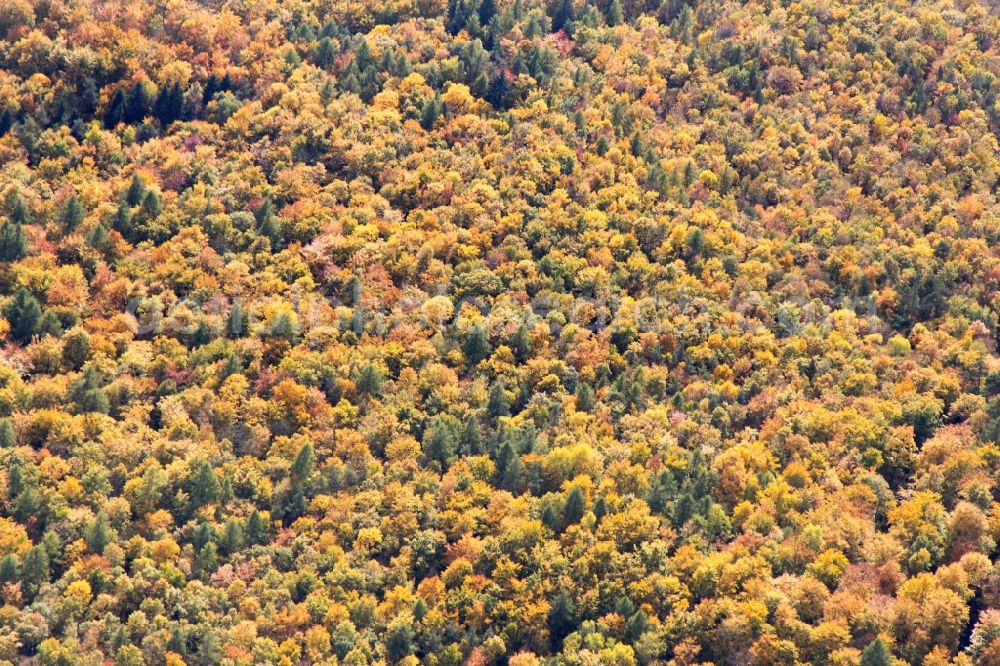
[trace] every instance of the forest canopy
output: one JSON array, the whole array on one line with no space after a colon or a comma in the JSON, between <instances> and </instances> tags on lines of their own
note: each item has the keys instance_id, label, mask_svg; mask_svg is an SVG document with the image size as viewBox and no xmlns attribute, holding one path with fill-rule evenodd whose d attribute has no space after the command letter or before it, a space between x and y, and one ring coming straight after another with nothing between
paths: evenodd
<instances>
[{"instance_id":1,"label":"forest canopy","mask_svg":"<svg viewBox=\"0 0 1000 666\"><path fill-rule=\"evenodd\" d=\"M0 0L0 664L93 665L306 664L481 666L1000 665L1000 349L1000 98L1000 15L986 0Z\"/></svg>"}]
</instances>

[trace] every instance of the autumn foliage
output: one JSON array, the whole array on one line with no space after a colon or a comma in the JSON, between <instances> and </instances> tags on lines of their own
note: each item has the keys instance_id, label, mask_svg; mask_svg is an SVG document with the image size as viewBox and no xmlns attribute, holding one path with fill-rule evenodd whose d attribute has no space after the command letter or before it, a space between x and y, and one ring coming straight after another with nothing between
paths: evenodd
<instances>
[{"instance_id":1,"label":"autumn foliage","mask_svg":"<svg viewBox=\"0 0 1000 666\"><path fill-rule=\"evenodd\" d=\"M0 0L0 664L364 664L519 665L1000 665L1000 352L1000 143L1000 17L990 0L392 0Z\"/></svg>"}]
</instances>

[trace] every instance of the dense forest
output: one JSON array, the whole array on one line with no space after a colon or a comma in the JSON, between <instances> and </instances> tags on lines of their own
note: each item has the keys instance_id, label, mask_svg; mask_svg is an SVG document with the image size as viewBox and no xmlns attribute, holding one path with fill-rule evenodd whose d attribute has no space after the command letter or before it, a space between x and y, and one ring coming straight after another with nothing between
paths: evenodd
<instances>
[{"instance_id":1,"label":"dense forest","mask_svg":"<svg viewBox=\"0 0 1000 666\"><path fill-rule=\"evenodd\" d=\"M1000 665L1000 356L997 337L1000 312L1000 13L992 0L68 0L0 0L0 663L50 666L312 664L471 666L794 665Z\"/></svg>"}]
</instances>

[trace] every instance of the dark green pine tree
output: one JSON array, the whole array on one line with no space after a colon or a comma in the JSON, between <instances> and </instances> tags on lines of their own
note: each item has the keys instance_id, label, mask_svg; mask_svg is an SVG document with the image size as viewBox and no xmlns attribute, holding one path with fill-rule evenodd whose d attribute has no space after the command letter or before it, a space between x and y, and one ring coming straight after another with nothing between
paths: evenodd
<instances>
[{"instance_id":1,"label":"dark green pine tree","mask_svg":"<svg viewBox=\"0 0 1000 666\"><path fill-rule=\"evenodd\" d=\"M214 471L209 463L203 459L199 459L195 464L187 484L191 505L196 509L216 501L219 494L219 484Z\"/></svg>"},{"instance_id":2,"label":"dark green pine tree","mask_svg":"<svg viewBox=\"0 0 1000 666\"><path fill-rule=\"evenodd\" d=\"M497 7L496 0L481 0L478 10L478 16L480 25L484 27L489 26L492 20L497 13Z\"/></svg>"},{"instance_id":3,"label":"dark green pine tree","mask_svg":"<svg viewBox=\"0 0 1000 666\"><path fill-rule=\"evenodd\" d=\"M233 375L242 374L243 370L243 366L242 362L237 354L230 352L227 355L220 369L220 378L223 379Z\"/></svg>"},{"instance_id":4,"label":"dark green pine tree","mask_svg":"<svg viewBox=\"0 0 1000 666\"><path fill-rule=\"evenodd\" d=\"M346 304L353 307L359 304L363 289L363 285L357 276L351 276L345 285L342 291L342 295L345 300Z\"/></svg>"},{"instance_id":5,"label":"dark green pine tree","mask_svg":"<svg viewBox=\"0 0 1000 666\"><path fill-rule=\"evenodd\" d=\"M131 209L126 201L122 201L119 205L114 213L112 213L108 222L111 228L117 231L124 237L131 240L134 235L134 231L133 218Z\"/></svg>"},{"instance_id":6,"label":"dark green pine tree","mask_svg":"<svg viewBox=\"0 0 1000 666\"><path fill-rule=\"evenodd\" d=\"M184 104L184 98L183 91L179 82L174 82L161 88L154 103L153 112L162 125L166 126L175 121L179 120L183 116Z\"/></svg>"},{"instance_id":7,"label":"dark green pine tree","mask_svg":"<svg viewBox=\"0 0 1000 666\"><path fill-rule=\"evenodd\" d=\"M19 225L32 224L32 217L30 211L27 206L19 195L14 194L12 203L10 209L9 220Z\"/></svg>"},{"instance_id":8,"label":"dark green pine tree","mask_svg":"<svg viewBox=\"0 0 1000 666\"><path fill-rule=\"evenodd\" d=\"M142 212L148 219L154 219L159 216L162 211L162 201L159 193L154 190L148 190L142 200L141 206Z\"/></svg>"},{"instance_id":9,"label":"dark green pine tree","mask_svg":"<svg viewBox=\"0 0 1000 666\"><path fill-rule=\"evenodd\" d=\"M0 419L0 448L10 448L16 444L16 438L11 419L7 418Z\"/></svg>"},{"instance_id":10,"label":"dark green pine tree","mask_svg":"<svg viewBox=\"0 0 1000 666\"><path fill-rule=\"evenodd\" d=\"M148 113L150 105L149 94L146 87L143 82L137 81L132 87L128 95L124 111L124 121L128 124L133 124L142 122Z\"/></svg>"},{"instance_id":11,"label":"dark green pine tree","mask_svg":"<svg viewBox=\"0 0 1000 666\"><path fill-rule=\"evenodd\" d=\"M269 539L268 530L267 526L263 518L255 508L247 520L245 532L247 543L255 545L259 545L267 543Z\"/></svg>"},{"instance_id":12,"label":"dark green pine tree","mask_svg":"<svg viewBox=\"0 0 1000 666\"><path fill-rule=\"evenodd\" d=\"M99 372L94 366L88 366L84 371L82 377L75 381L71 387L70 393L77 406L77 411L84 414L89 413L108 413L110 405L106 392L102 387L103 381Z\"/></svg>"},{"instance_id":13,"label":"dark green pine tree","mask_svg":"<svg viewBox=\"0 0 1000 666\"><path fill-rule=\"evenodd\" d=\"M578 621L573 602L566 590L560 590L551 601L548 616L548 624L553 651L558 651L561 647L563 640L577 628Z\"/></svg>"},{"instance_id":14,"label":"dark green pine tree","mask_svg":"<svg viewBox=\"0 0 1000 666\"><path fill-rule=\"evenodd\" d=\"M505 71L501 71L496 74L491 81L486 93L486 99L497 111L506 111L512 107L514 100L514 91L513 84Z\"/></svg>"},{"instance_id":15,"label":"dark green pine tree","mask_svg":"<svg viewBox=\"0 0 1000 666\"><path fill-rule=\"evenodd\" d=\"M33 486L27 486L24 490L17 495L14 500L12 514L17 521L24 522L32 518L39 518L39 514L43 506L43 500L37 488Z\"/></svg>"},{"instance_id":16,"label":"dark green pine tree","mask_svg":"<svg viewBox=\"0 0 1000 666\"><path fill-rule=\"evenodd\" d=\"M422 107L420 117L420 123L424 130L428 131L432 130L437 119L440 115L443 108L443 104L441 100L440 95L436 93L435 96L427 100Z\"/></svg>"},{"instance_id":17,"label":"dark green pine tree","mask_svg":"<svg viewBox=\"0 0 1000 666\"><path fill-rule=\"evenodd\" d=\"M138 173L134 173L128 189L126 192L125 199L129 207L134 207L140 204L146 192L146 188Z\"/></svg>"},{"instance_id":18,"label":"dark green pine tree","mask_svg":"<svg viewBox=\"0 0 1000 666\"><path fill-rule=\"evenodd\" d=\"M426 617L428 611L428 607L425 601L419 596L414 603L412 611L415 619L419 621ZM2 568L0 568L0 572L2 572Z\"/></svg>"},{"instance_id":19,"label":"dark green pine tree","mask_svg":"<svg viewBox=\"0 0 1000 666\"><path fill-rule=\"evenodd\" d=\"M272 251L280 251L283 247L283 240L280 228L274 212L274 205L268 198L255 212L255 217L258 223L258 233L262 236L270 240Z\"/></svg>"},{"instance_id":20,"label":"dark green pine tree","mask_svg":"<svg viewBox=\"0 0 1000 666\"><path fill-rule=\"evenodd\" d=\"M531 352L529 331L525 323L521 323L511 339L511 348L518 363L525 363L530 357Z\"/></svg>"},{"instance_id":21,"label":"dark green pine tree","mask_svg":"<svg viewBox=\"0 0 1000 666\"><path fill-rule=\"evenodd\" d=\"M302 445L297 453L290 469L291 478L294 486L304 486L310 483L314 471L315 459L314 448L310 441Z\"/></svg>"},{"instance_id":22,"label":"dark green pine tree","mask_svg":"<svg viewBox=\"0 0 1000 666\"><path fill-rule=\"evenodd\" d=\"M499 382L494 382L490 389L487 404L487 416L491 419L495 420L501 417L510 415L510 403L504 388Z\"/></svg>"},{"instance_id":23,"label":"dark green pine tree","mask_svg":"<svg viewBox=\"0 0 1000 666\"><path fill-rule=\"evenodd\" d=\"M112 533L106 517L102 511L95 518L88 526L85 533L85 540L91 551L97 554L103 554L106 547L112 540Z\"/></svg>"},{"instance_id":24,"label":"dark green pine tree","mask_svg":"<svg viewBox=\"0 0 1000 666\"><path fill-rule=\"evenodd\" d=\"M106 129L114 129L116 126L125 121L125 116L127 100L123 89L117 88L110 100L104 116L103 122Z\"/></svg>"},{"instance_id":25,"label":"dark green pine tree","mask_svg":"<svg viewBox=\"0 0 1000 666\"><path fill-rule=\"evenodd\" d=\"M16 556L12 554L9 554L0 559L0 583L16 582L20 576L20 564Z\"/></svg>"},{"instance_id":26,"label":"dark green pine tree","mask_svg":"<svg viewBox=\"0 0 1000 666\"><path fill-rule=\"evenodd\" d=\"M44 338L47 334L55 338L62 337L63 332L62 323L56 313L51 310L46 310L42 316L42 320L38 324L38 335Z\"/></svg>"},{"instance_id":27,"label":"dark green pine tree","mask_svg":"<svg viewBox=\"0 0 1000 666\"><path fill-rule=\"evenodd\" d=\"M622 23L624 19L623 10L620 0L612 0L606 13L606 19L609 26L616 26Z\"/></svg>"},{"instance_id":28,"label":"dark green pine tree","mask_svg":"<svg viewBox=\"0 0 1000 666\"><path fill-rule=\"evenodd\" d=\"M563 526L564 528L570 525L579 523L584 514L586 506L585 497L582 489L578 486L574 486L568 496L564 507L563 516Z\"/></svg>"},{"instance_id":29,"label":"dark green pine tree","mask_svg":"<svg viewBox=\"0 0 1000 666\"><path fill-rule=\"evenodd\" d=\"M68 197L61 210L60 219L61 225L65 233L71 233L83 222L85 215L85 209L77 196L74 194Z\"/></svg>"},{"instance_id":30,"label":"dark green pine tree","mask_svg":"<svg viewBox=\"0 0 1000 666\"><path fill-rule=\"evenodd\" d=\"M15 118L13 112L9 109L5 109L0 115L0 137L6 135L14 125Z\"/></svg>"},{"instance_id":31,"label":"dark green pine tree","mask_svg":"<svg viewBox=\"0 0 1000 666\"><path fill-rule=\"evenodd\" d=\"M87 236L87 241L90 246L100 251L105 252L111 248L111 244L107 229L104 225L99 223L91 229Z\"/></svg>"},{"instance_id":32,"label":"dark green pine tree","mask_svg":"<svg viewBox=\"0 0 1000 666\"><path fill-rule=\"evenodd\" d=\"M0 226L0 261L12 262L24 258L27 254L27 239L22 225L16 222L12 219L6 219Z\"/></svg>"},{"instance_id":33,"label":"dark green pine tree","mask_svg":"<svg viewBox=\"0 0 1000 666\"><path fill-rule=\"evenodd\" d=\"M19 342L26 343L37 333L42 314L41 308L36 298L26 289L22 287L4 309L4 316L10 326L13 338Z\"/></svg>"},{"instance_id":34,"label":"dark green pine tree","mask_svg":"<svg viewBox=\"0 0 1000 666\"><path fill-rule=\"evenodd\" d=\"M20 464L13 464L8 471L8 487L7 491L8 497L15 497L25 490L26 484L24 473Z\"/></svg>"},{"instance_id":35,"label":"dark green pine tree","mask_svg":"<svg viewBox=\"0 0 1000 666\"><path fill-rule=\"evenodd\" d=\"M602 496L599 496L594 502L592 510L598 522L608 513L608 507L606 499Z\"/></svg>"},{"instance_id":36,"label":"dark green pine tree","mask_svg":"<svg viewBox=\"0 0 1000 666\"><path fill-rule=\"evenodd\" d=\"M307 442L298 451L291 465L289 478L282 484L283 490L277 498L275 505L276 515L284 520L286 524L291 522L305 514L308 504L307 498L312 489L315 466L315 453L311 443Z\"/></svg>"},{"instance_id":37,"label":"dark green pine tree","mask_svg":"<svg viewBox=\"0 0 1000 666\"><path fill-rule=\"evenodd\" d=\"M624 628L626 639L630 642L634 643L649 627L648 615L640 609L627 618Z\"/></svg>"},{"instance_id":38,"label":"dark green pine tree","mask_svg":"<svg viewBox=\"0 0 1000 666\"><path fill-rule=\"evenodd\" d=\"M244 540L244 536L243 529L239 522L233 519L229 519L226 524L220 541L220 545L222 553L227 556L233 555L242 547Z\"/></svg>"},{"instance_id":39,"label":"dark green pine tree","mask_svg":"<svg viewBox=\"0 0 1000 666\"><path fill-rule=\"evenodd\" d=\"M351 330L355 336L360 336L363 334L365 325L365 317L363 309L360 305L355 305L353 309L351 325Z\"/></svg>"},{"instance_id":40,"label":"dark green pine tree","mask_svg":"<svg viewBox=\"0 0 1000 666\"><path fill-rule=\"evenodd\" d=\"M541 522L552 531L558 533L561 529L561 522L557 511L552 504L546 504L542 510L540 516Z\"/></svg>"},{"instance_id":41,"label":"dark green pine tree","mask_svg":"<svg viewBox=\"0 0 1000 666\"><path fill-rule=\"evenodd\" d=\"M194 562L194 569L197 574L202 577L206 577L216 570L218 564L217 547L215 543L210 542L196 552Z\"/></svg>"},{"instance_id":42,"label":"dark green pine tree","mask_svg":"<svg viewBox=\"0 0 1000 666\"><path fill-rule=\"evenodd\" d=\"M592 387L588 384L584 382L580 382L577 386L575 393L576 410L583 412L590 412L594 407L596 403L596 396Z\"/></svg>"},{"instance_id":43,"label":"dark green pine tree","mask_svg":"<svg viewBox=\"0 0 1000 666\"><path fill-rule=\"evenodd\" d=\"M489 80L485 72L481 72L473 81L471 87L471 92L476 96L484 99L488 92L490 84Z\"/></svg>"},{"instance_id":44,"label":"dark green pine tree","mask_svg":"<svg viewBox=\"0 0 1000 666\"><path fill-rule=\"evenodd\" d=\"M476 418L471 417L466 419L461 433L459 442L460 452L463 456L479 455L483 453L483 441L479 425Z\"/></svg>"},{"instance_id":45,"label":"dark green pine tree","mask_svg":"<svg viewBox=\"0 0 1000 666\"><path fill-rule=\"evenodd\" d=\"M449 34L453 36L457 35L465 26L468 17L467 10L464 0L449 0L445 25Z\"/></svg>"},{"instance_id":46,"label":"dark green pine tree","mask_svg":"<svg viewBox=\"0 0 1000 666\"><path fill-rule=\"evenodd\" d=\"M51 574L49 557L44 546L37 545L30 548L24 555L21 571L22 588L27 599L33 599L41 586L49 582Z\"/></svg>"},{"instance_id":47,"label":"dark green pine tree","mask_svg":"<svg viewBox=\"0 0 1000 666\"><path fill-rule=\"evenodd\" d=\"M238 339L245 336L248 331L248 318L245 312L241 301L237 300L233 304L228 320L226 329L229 337L233 339Z\"/></svg>"},{"instance_id":48,"label":"dark green pine tree","mask_svg":"<svg viewBox=\"0 0 1000 666\"><path fill-rule=\"evenodd\" d=\"M497 468L498 486L511 492L518 492L523 489L522 484L526 470L523 462L509 441L503 444L498 454Z\"/></svg>"},{"instance_id":49,"label":"dark green pine tree","mask_svg":"<svg viewBox=\"0 0 1000 666\"><path fill-rule=\"evenodd\" d=\"M504 476L508 468L512 466L514 459L518 457L509 439L505 438L501 444L496 456L495 465L495 472L497 481L501 480Z\"/></svg>"},{"instance_id":50,"label":"dark green pine tree","mask_svg":"<svg viewBox=\"0 0 1000 666\"><path fill-rule=\"evenodd\" d=\"M568 33L570 30L570 24L574 19L574 13L572 0L554 0L551 7L552 29L554 33L564 29Z\"/></svg>"},{"instance_id":51,"label":"dark green pine tree","mask_svg":"<svg viewBox=\"0 0 1000 666\"><path fill-rule=\"evenodd\" d=\"M676 495L677 491L676 483L670 470L664 470L658 475L654 475L651 481L647 494L647 502L652 510L657 513L666 515L669 503Z\"/></svg>"},{"instance_id":52,"label":"dark green pine tree","mask_svg":"<svg viewBox=\"0 0 1000 666\"><path fill-rule=\"evenodd\" d=\"M424 433L422 447L424 454L429 460L437 461L443 467L447 467L454 457L459 438L459 423L455 418L447 415L438 415L431 423Z\"/></svg>"},{"instance_id":53,"label":"dark green pine tree","mask_svg":"<svg viewBox=\"0 0 1000 666\"><path fill-rule=\"evenodd\" d=\"M490 344L486 333L482 326L476 325L472 329L466 338L462 346L466 359L470 366L474 366L483 360L489 357L492 352L492 348Z\"/></svg>"},{"instance_id":54,"label":"dark green pine tree","mask_svg":"<svg viewBox=\"0 0 1000 666\"><path fill-rule=\"evenodd\" d=\"M879 636L868 645L861 654L860 666L891 666L893 661L891 653L883 640Z\"/></svg>"},{"instance_id":55,"label":"dark green pine tree","mask_svg":"<svg viewBox=\"0 0 1000 666\"><path fill-rule=\"evenodd\" d=\"M166 644L166 649L180 655L185 656L187 652L186 638L180 628L174 627Z\"/></svg>"},{"instance_id":56,"label":"dark green pine tree","mask_svg":"<svg viewBox=\"0 0 1000 666\"><path fill-rule=\"evenodd\" d=\"M415 637L415 633L409 622L403 621L391 628L388 633L386 640L386 650L388 658L394 663L399 662L405 657L413 653L413 644Z\"/></svg>"},{"instance_id":57,"label":"dark green pine tree","mask_svg":"<svg viewBox=\"0 0 1000 666\"><path fill-rule=\"evenodd\" d=\"M313 63L321 69L329 69L334 63L336 56L336 49L332 40L328 36L322 38L317 45L313 57Z\"/></svg>"},{"instance_id":58,"label":"dark green pine tree","mask_svg":"<svg viewBox=\"0 0 1000 666\"><path fill-rule=\"evenodd\" d=\"M358 374L356 382L356 387L363 395L373 397L379 397L381 393L381 389L384 379L382 374L378 367L371 363L369 363L362 367Z\"/></svg>"},{"instance_id":59,"label":"dark green pine tree","mask_svg":"<svg viewBox=\"0 0 1000 666\"><path fill-rule=\"evenodd\" d=\"M192 536L192 543L196 550L200 550L210 543L214 536L214 531L208 523L202 522L194 529Z\"/></svg>"}]
</instances>

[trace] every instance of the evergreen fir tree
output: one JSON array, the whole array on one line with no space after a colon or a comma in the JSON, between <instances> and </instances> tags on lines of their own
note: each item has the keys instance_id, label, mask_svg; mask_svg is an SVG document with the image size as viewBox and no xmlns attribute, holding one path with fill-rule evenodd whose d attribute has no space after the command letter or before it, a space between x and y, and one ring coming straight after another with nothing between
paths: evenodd
<instances>
[{"instance_id":1,"label":"evergreen fir tree","mask_svg":"<svg viewBox=\"0 0 1000 666\"><path fill-rule=\"evenodd\" d=\"M334 63L336 56L336 49L332 40L328 36L322 38L317 44L313 58L314 65L322 69L329 69Z\"/></svg>"},{"instance_id":2,"label":"evergreen fir tree","mask_svg":"<svg viewBox=\"0 0 1000 666\"><path fill-rule=\"evenodd\" d=\"M236 520L230 519L226 524L220 542L221 550L223 554L228 556L237 552L243 544L244 538L242 526Z\"/></svg>"},{"instance_id":3,"label":"evergreen fir tree","mask_svg":"<svg viewBox=\"0 0 1000 666\"><path fill-rule=\"evenodd\" d=\"M459 444L461 454L466 456L471 455L478 455L483 453L483 441L479 426L475 418L468 418L465 422L462 431Z\"/></svg>"},{"instance_id":4,"label":"evergreen fir tree","mask_svg":"<svg viewBox=\"0 0 1000 666\"><path fill-rule=\"evenodd\" d=\"M63 333L63 329L62 324L58 316L50 310L45 311L38 325L38 329L37 334L41 337L48 335L54 337L61 337Z\"/></svg>"},{"instance_id":5,"label":"evergreen fir tree","mask_svg":"<svg viewBox=\"0 0 1000 666\"><path fill-rule=\"evenodd\" d=\"M132 239L134 228L132 222L132 212L127 202L123 200L111 216L109 220L110 227L118 232L127 239Z\"/></svg>"},{"instance_id":6,"label":"evergreen fir tree","mask_svg":"<svg viewBox=\"0 0 1000 666\"><path fill-rule=\"evenodd\" d=\"M101 224L96 224L87 235L87 241L90 246L100 251L108 251L110 248L110 240L107 229Z\"/></svg>"},{"instance_id":7,"label":"evergreen fir tree","mask_svg":"<svg viewBox=\"0 0 1000 666\"><path fill-rule=\"evenodd\" d=\"M381 371L373 363L369 363L362 367L358 374L356 385L357 389L363 394L367 396L378 397L380 393L383 381L383 377Z\"/></svg>"},{"instance_id":8,"label":"evergreen fir tree","mask_svg":"<svg viewBox=\"0 0 1000 666\"><path fill-rule=\"evenodd\" d=\"M10 448L16 444L16 439L11 418L0 419L0 448Z\"/></svg>"},{"instance_id":9,"label":"evergreen fir tree","mask_svg":"<svg viewBox=\"0 0 1000 666\"><path fill-rule=\"evenodd\" d=\"M612 0L609 6L606 14L606 18L608 25L613 26L619 25L623 22L624 18L622 5L620 0Z\"/></svg>"},{"instance_id":10,"label":"evergreen fir tree","mask_svg":"<svg viewBox=\"0 0 1000 666\"><path fill-rule=\"evenodd\" d=\"M480 325L476 325L472 329L463 344L463 352L469 365L473 366L485 359L492 353L492 349L485 331Z\"/></svg>"},{"instance_id":11,"label":"evergreen fir tree","mask_svg":"<svg viewBox=\"0 0 1000 666\"><path fill-rule=\"evenodd\" d=\"M16 582L20 576L20 564L16 556L12 554L9 554L0 559L0 583Z\"/></svg>"},{"instance_id":12,"label":"evergreen fir tree","mask_svg":"<svg viewBox=\"0 0 1000 666\"><path fill-rule=\"evenodd\" d=\"M574 19L574 13L572 0L554 0L551 10L552 26L553 33L562 30L569 32L570 24Z\"/></svg>"},{"instance_id":13,"label":"evergreen fir tree","mask_svg":"<svg viewBox=\"0 0 1000 666\"><path fill-rule=\"evenodd\" d=\"M248 319L241 301L237 299L233 304L229 316L226 329L229 337L233 339L238 339L246 335L248 331Z\"/></svg>"},{"instance_id":14,"label":"evergreen fir tree","mask_svg":"<svg viewBox=\"0 0 1000 666\"><path fill-rule=\"evenodd\" d=\"M268 542L268 528L263 518L256 509L248 516L245 533L248 543L259 545Z\"/></svg>"},{"instance_id":15,"label":"evergreen fir tree","mask_svg":"<svg viewBox=\"0 0 1000 666\"><path fill-rule=\"evenodd\" d=\"M125 196L125 200L129 207L134 207L140 204L146 192L146 188L138 173L134 173L128 189Z\"/></svg>"},{"instance_id":16,"label":"evergreen fir tree","mask_svg":"<svg viewBox=\"0 0 1000 666\"><path fill-rule=\"evenodd\" d=\"M433 98L428 99L422 107L420 118L420 124L425 130L429 131L433 128L434 124L442 110L443 104L439 95L435 94Z\"/></svg>"},{"instance_id":17,"label":"evergreen fir tree","mask_svg":"<svg viewBox=\"0 0 1000 666\"><path fill-rule=\"evenodd\" d=\"M529 358L531 353L529 332L526 324L521 323L515 333L511 340L511 348L518 363L523 365Z\"/></svg>"},{"instance_id":18,"label":"evergreen fir tree","mask_svg":"<svg viewBox=\"0 0 1000 666\"><path fill-rule=\"evenodd\" d=\"M4 316L10 326L11 335L14 339L23 344L28 343L37 332L42 315L41 308L36 298L26 289L22 287L4 309Z\"/></svg>"},{"instance_id":19,"label":"evergreen fir tree","mask_svg":"<svg viewBox=\"0 0 1000 666\"><path fill-rule=\"evenodd\" d=\"M11 219L6 219L0 226L0 261L10 262L17 261L23 258L27 255L27 239L22 225Z\"/></svg>"},{"instance_id":20,"label":"evergreen fir tree","mask_svg":"<svg viewBox=\"0 0 1000 666\"><path fill-rule=\"evenodd\" d=\"M302 445L297 453L290 469L291 477L294 485L302 486L310 481L314 470L315 456L313 446L309 441Z\"/></svg>"},{"instance_id":21,"label":"evergreen fir tree","mask_svg":"<svg viewBox=\"0 0 1000 666\"><path fill-rule=\"evenodd\" d=\"M73 232L83 221L85 217L85 209L77 196L74 194L67 198L62 208L60 216L60 221L64 232L69 233Z\"/></svg>"},{"instance_id":22,"label":"evergreen fir tree","mask_svg":"<svg viewBox=\"0 0 1000 666\"><path fill-rule=\"evenodd\" d=\"M88 526L85 535L85 540L91 551L97 554L103 554L105 547L111 542L112 534L106 517L102 511L95 518Z\"/></svg>"},{"instance_id":23,"label":"evergreen fir tree","mask_svg":"<svg viewBox=\"0 0 1000 666\"><path fill-rule=\"evenodd\" d=\"M159 216L162 211L162 203L160 195L154 190L148 190L142 200L141 206L143 214L149 219L153 219Z\"/></svg>"},{"instance_id":24,"label":"evergreen fir tree","mask_svg":"<svg viewBox=\"0 0 1000 666\"><path fill-rule=\"evenodd\" d=\"M489 392L487 406L487 414L490 419L497 419L497 418L510 415L510 404L505 389L499 382L495 382L491 387Z\"/></svg>"},{"instance_id":25,"label":"evergreen fir tree","mask_svg":"<svg viewBox=\"0 0 1000 666\"><path fill-rule=\"evenodd\" d=\"M219 489L218 481L214 471L206 460L200 459L195 464L187 485L192 507L198 508L214 502L218 499Z\"/></svg>"},{"instance_id":26,"label":"evergreen fir tree","mask_svg":"<svg viewBox=\"0 0 1000 666\"><path fill-rule=\"evenodd\" d=\"M103 122L106 129L113 129L122 122L125 122L126 106L126 97L122 87L115 90L110 100L103 119Z\"/></svg>"},{"instance_id":27,"label":"evergreen fir tree","mask_svg":"<svg viewBox=\"0 0 1000 666\"><path fill-rule=\"evenodd\" d=\"M860 662L861 666L892 666L893 661L891 653L883 640L879 636L868 645L862 653Z\"/></svg>"},{"instance_id":28,"label":"evergreen fir tree","mask_svg":"<svg viewBox=\"0 0 1000 666\"><path fill-rule=\"evenodd\" d=\"M514 97L514 88L506 72L499 72L492 80L486 93L486 99L497 111L506 111L513 105Z\"/></svg>"},{"instance_id":29,"label":"evergreen fir tree","mask_svg":"<svg viewBox=\"0 0 1000 666\"><path fill-rule=\"evenodd\" d=\"M492 20L497 13L497 7L496 0L481 0L478 10L478 16L480 25L484 27L489 26Z\"/></svg>"},{"instance_id":30,"label":"evergreen fir tree","mask_svg":"<svg viewBox=\"0 0 1000 666\"><path fill-rule=\"evenodd\" d=\"M568 496L564 507L563 516L563 527L579 523L583 517L585 510L585 497L582 489L578 486L574 486Z\"/></svg>"},{"instance_id":31,"label":"evergreen fir tree","mask_svg":"<svg viewBox=\"0 0 1000 666\"><path fill-rule=\"evenodd\" d=\"M49 555L43 545L37 545L32 547L25 553L22 564L21 573L22 589L25 593L26 598L33 599L42 585L48 583L51 575Z\"/></svg>"},{"instance_id":32,"label":"evergreen fir tree","mask_svg":"<svg viewBox=\"0 0 1000 666\"><path fill-rule=\"evenodd\" d=\"M577 386L575 393L575 403L577 411L586 412L590 412L594 407L596 403L596 396L592 387L585 382L581 382Z\"/></svg>"},{"instance_id":33,"label":"evergreen fir tree","mask_svg":"<svg viewBox=\"0 0 1000 666\"><path fill-rule=\"evenodd\" d=\"M30 211L27 206L19 195L14 194L10 209L9 220L19 225L32 224L32 217Z\"/></svg>"},{"instance_id":34,"label":"evergreen fir tree","mask_svg":"<svg viewBox=\"0 0 1000 666\"><path fill-rule=\"evenodd\" d=\"M130 89L124 111L124 122L129 124L141 123L146 116L149 109L149 97L147 89L143 82L137 81Z\"/></svg>"},{"instance_id":35,"label":"evergreen fir tree","mask_svg":"<svg viewBox=\"0 0 1000 666\"><path fill-rule=\"evenodd\" d=\"M564 638L576 629L578 621L573 602L566 590L560 590L550 603L550 609L548 615L548 623L553 651L558 651Z\"/></svg>"},{"instance_id":36,"label":"evergreen fir tree","mask_svg":"<svg viewBox=\"0 0 1000 666\"><path fill-rule=\"evenodd\" d=\"M5 136L12 128L15 120L13 112L9 109L4 109L2 113L0 113L0 137Z\"/></svg>"}]
</instances>

